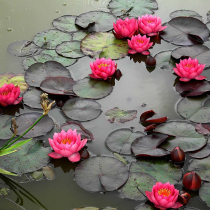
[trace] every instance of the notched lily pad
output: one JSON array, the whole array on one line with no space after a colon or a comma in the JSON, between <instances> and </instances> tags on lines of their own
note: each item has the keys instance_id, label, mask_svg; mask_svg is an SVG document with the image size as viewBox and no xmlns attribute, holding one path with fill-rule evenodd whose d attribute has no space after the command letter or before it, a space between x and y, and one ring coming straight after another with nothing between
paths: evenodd
<instances>
[{"instance_id":1,"label":"notched lily pad","mask_svg":"<svg viewBox=\"0 0 210 210\"><path fill-rule=\"evenodd\" d=\"M135 117L136 119L137 111L138 110L125 110L127 111L121 110L117 107L114 108L109 110L104 114L108 117L105 117L112 123L116 120L118 122L122 123L133 120Z\"/></svg>"},{"instance_id":2,"label":"notched lily pad","mask_svg":"<svg viewBox=\"0 0 210 210\"><path fill-rule=\"evenodd\" d=\"M114 158L110 157L92 157L86 160L85 160L78 165L75 170L75 180L78 185L82 188L88 191L92 192L109 191L113 191L118 189L119 188L127 181L128 177L128 172L126 166L120 161Z\"/></svg>"},{"instance_id":3,"label":"notched lily pad","mask_svg":"<svg viewBox=\"0 0 210 210\"><path fill-rule=\"evenodd\" d=\"M0 139L7 140L5 139L9 139L11 138L13 134L11 130L10 131L11 126L11 122L12 116L10 115L1 115L0 118L1 116L0 125Z\"/></svg>"},{"instance_id":4,"label":"notched lily pad","mask_svg":"<svg viewBox=\"0 0 210 210\"><path fill-rule=\"evenodd\" d=\"M171 17L169 18L184 17L191 17L199 19L201 22L202 20L202 16L200 16L197 12L190 10L177 10L173 12L169 15Z\"/></svg>"}]
</instances>

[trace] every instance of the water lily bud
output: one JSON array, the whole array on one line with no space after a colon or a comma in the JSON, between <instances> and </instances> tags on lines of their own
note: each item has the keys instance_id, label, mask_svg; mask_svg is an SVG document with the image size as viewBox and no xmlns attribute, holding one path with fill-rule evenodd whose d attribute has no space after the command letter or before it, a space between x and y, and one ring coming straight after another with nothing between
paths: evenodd
<instances>
[{"instance_id":1,"label":"water lily bud","mask_svg":"<svg viewBox=\"0 0 210 210\"><path fill-rule=\"evenodd\" d=\"M176 200L184 205L186 205L191 197L192 196L188 193L184 191L181 191L178 197L178 200Z\"/></svg>"},{"instance_id":2,"label":"water lily bud","mask_svg":"<svg viewBox=\"0 0 210 210\"><path fill-rule=\"evenodd\" d=\"M184 175L183 180L183 184L186 189L193 190L198 190L201 186L201 179L199 175L197 173L193 172L188 172L188 173Z\"/></svg>"},{"instance_id":3,"label":"water lily bud","mask_svg":"<svg viewBox=\"0 0 210 210\"><path fill-rule=\"evenodd\" d=\"M156 61L154 57L150 56L148 56L145 62L147 66L155 66L156 65Z\"/></svg>"},{"instance_id":4,"label":"water lily bud","mask_svg":"<svg viewBox=\"0 0 210 210\"><path fill-rule=\"evenodd\" d=\"M80 152L81 158L84 159L88 159L90 155L89 156L89 152L85 149L83 148Z\"/></svg>"},{"instance_id":5,"label":"water lily bud","mask_svg":"<svg viewBox=\"0 0 210 210\"><path fill-rule=\"evenodd\" d=\"M183 162L185 159L185 154L183 150L179 147L175 147L172 151L171 154L171 158L174 162L179 163Z\"/></svg>"},{"instance_id":6,"label":"water lily bud","mask_svg":"<svg viewBox=\"0 0 210 210\"><path fill-rule=\"evenodd\" d=\"M118 69L117 69L114 74L115 78L118 80L121 78L122 74L120 70Z\"/></svg>"}]
</instances>

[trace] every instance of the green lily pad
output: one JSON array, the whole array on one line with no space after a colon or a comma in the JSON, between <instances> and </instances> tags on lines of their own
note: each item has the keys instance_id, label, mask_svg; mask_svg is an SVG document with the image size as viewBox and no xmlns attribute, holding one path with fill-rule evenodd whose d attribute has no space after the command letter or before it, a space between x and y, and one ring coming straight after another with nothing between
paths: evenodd
<instances>
[{"instance_id":1,"label":"green lily pad","mask_svg":"<svg viewBox=\"0 0 210 210\"><path fill-rule=\"evenodd\" d=\"M31 174L32 178L36 179L34 180L39 180L43 178L43 176L44 176L42 171L35 171Z\"/></svg>"},{"instance_id":2,"label":"green lily pad","mask_svg":"<svg viewBox=\"0 0 210 210\"><path fill-rule=\"evenodd\" d=\"M141 203L143 204L141 204L134 209L137 210L155 210L157 209L152 206L147 204Z\"/></svg>"},{"instance_id":3,"label":"green lily pad","mask_svg":"<svg viewBox=\"0 0 210 210\"><path fill-rule=\"evenodd\" d=\"M165 149L169 151L172 151L175 147L179 146L179 147L186 152L191 151L195 151L201 148L205 145L207 140L206 140L204 136L200 134L195 131L195 125L192 123L185 121L169 121L167 122L159 125L155 128L155 132L162 133L173 137L171 138L170 138L162 144L161 145L160 147Z\"/></svg>"},{"instance_id":4,"label":"green lily pad","mask_svg":"<svg viewBox=\"0 0 210 210\"><path fill-rule=\"evenodd\" d=\"M109 120L112 124L115 120L118 122L122 123L133 120L135 117L136 119L137 111L138 110L126 110L128 111L121 110L117 107L114 108L109 110L104 114L107 116L108 122Z\"/></svg>"},{"instance_id":5,"label":"green lily pad","mask_svg":"<svg viewBox=\"0 0 210 210\"><path fill-rule=\"evenodd\" d=\"M46 166L42 168L42 171L45 177L49 180L53 180L55 177L54 171L50 168L50 167Z\"/></svg>"},{"instance_id":6,"label":"green lily pad","mask_svg":"<svg viewBox=\"0 0 210 210\"><path fill-rule=\"evenodd\" d=\"M177 112L183 117L193 122L200 123L209 123L210 121L210 97L205 95L205 96L187 98L187 97L180 100L177 105Z\"/></svg>"},{"instance_id":7,"label":"green lily pad","mask_svg":"<svg viewBox=\"0 0 210 210\"><path fill-rule=\"evenodd\" d=\"M129 174L129 178L125 185L118 191L121 198L126 198L134 200L143 200L146 198L145 195L145 191L151 191L152 187L156 184L157 180L150 175L146 173L139 172L137 173L131 173Z\"/></svg>"},{"instance_id":8,"label":"green lily pad","mask_svg":"<svg viewBox=\"0 0 210 210\"><path fill-rule=\"evenodd\" d=\"M58 44L60 44L65 41L71 41L72 39L72 35L70 33L66 33L58 30L53 29L49 29L51 30L44 31L37 34L34 38L34 40L33 40L36 45L44 49L55 49Z\"/></svg>"},{"instance_id":9,"label":"green lily pad","mask_svg":"<svg viewBox=\"0 0 210 210\"><path fill-rule=\"evenodd\" d=\"M0 157L0 164L2 168L6 170L17 174L20 175L38 170L49 163L50 159L51 158L47 155L51 152L51 147L43 147L42 142L34 140L32 140L18 148L17 149L16 147L17 151L8 155Z\"/></svg>"},{"instance_id":10,"label":"green lily pad","mask_svg":"<svg viewBox=\"0 0 210 210\"><path fill-rule=\"evenodd\" d=\"M88 159L83 161L76 167L75 172L75 180L78 185L82 188L88 191L93 192L98 192L106 190L107 191L113 191L118 189L119 188L127 181L128 177L128 172L126 167L125 164L118 160L114 158L110 157L92 157Z\"/></svg>"},{"instance_id":11,"label":"green lily pad","mask_svg":"<svg viewBox=\"0 0 210 210\"><path fill-rule=\"evenodd\" d=\"M113 154L117 160L121 161L122 162L126 165L128 164L124 157L117 153L113 153Z\"/></svg>"},{"instance_id":12,"label":"green lily pad","mask_svg":"<svg viewBox=\"0 0 210 210\"><path fill-rule=\"evenodd\" d=\"M58 54L68 58L78 58L86 56L83 53L80 49L80 43L82 42L78 41L73 41L69 42L63 42L56 47L56 51Z\"/></svg>"},{"instance_id":13,"label":"green lily pad","mask_svg":"<svg viewBox=\"0 0 210 210\"><path fill-rule=\"evenodd\" d=\"M89 34L89 33L85 31L81 31L80 29L80 31L73 33L72 32L73 40L74 41L81 41L85 36Z\"/></svg>"},{"instance_id":14,"label":"green lily pad","mask_svg":"<svg viewBox=\"0 0 210 210\"><path fill-rule=\"evenodd\" d=\"M208 205L206 206L210 207L210 183L208 183L204 182L199 191L199 195L202 201L203 201Z\"/></svg>"},{"instance_id":15,"label":"green lily pad","mask_svg":"<svg viewBox=\"0 0 210 210\"><path fill-rule=\"evenodd\" d=\"M113 22L117 22L117 18L112 14L108 12L98 11L93 11L85 13L84 13L76 17L75 24L85 29L87 29L88 32L103 32L110 31L113 27Z\"/></svg>"},{"instance_id":16,"label":"green lily pad","mask_svg":"<svg viewBox=\"0 0 210 210\"><path fill-rule=\"evenodd\" d=\"M0 126L0 139L9 139L11 138L13 134L11 130L10 131L11 126L11 122L12 116L10 115L1 115Z\"/></svg>"},{"instance_id":17,"label":"green lily pad","mask_svg":"<svg viewBox=\"0 0 210 210\"><path fill-rule=\"evenodd\" d=\"M107 59L109 58L114 59L120 59L126 56L128 53L129 48L127 40L120 39L116 39L114 35L111 33L104 33L100 32L98 33L90 34L85 37L81 42L81 49L84 54L94 58L98 58L97 57L101 58L103 57Z\"/></svg>"},{"instance_id":18,"label":"green lily pad","mask_svg":"<svg viewBox=\"0 0 210 210\"><path fill-rule=\"evenodd\" d=\"M144 136L145 136L144 134L139 131L135 132L133 132L129 129L127 128L124 128L116 130L109 134L109 135L105 141L107 145L111 150L120 154L124 154L128 155L132 154L131 151L131 145L133 141L137 138Z\"/></svg>"},{"instance_id":19,"label":"green lily pad","mask_svg":"<svg viewBox=\"0 0 210 210\"><path fill-rule=\"evenodd\" d=\"M111 84L107 82L99 80L90 79L88 78L84 78L84 79L77 81L75 85L73 87L73 92L80 97L84 98L99 99L103 98L110 94L112 92L113 88Z\"/></svg>"},{"instance_id":20,"label":"green lily pad","mask_svg":"<svg viewBox=\"0 0 210 210\"><path fill-rule=\"evenodd\" d=\"M0 87L2 87L5 83L8 84L12 83L16 86L19 86L20 88L21 93L23 93L27 90L29 86L28 85L25 81L24 76L23 74L18 74L18 75L11 73L2 73L4 74L0 74Z\"/></svg>"},{"instance_id":21,"label":"green lily pad","mask_svg":"<svg viewBox=\"0 0 210 210\"><path fill-rule=\"evenodd\" d=\"M140 0L142 1L136 0L129 0L131 1L123 0L111 0L108 6L108 7L112 13L116 16L121 16L125 15L129 17L139 17L143 15L149 14L153 14L155 12L152 10L156 10L158 9L158 5L156 1L154 0Z\"/></svg>"},{"instance_id":22,"label":"green lily pad","mask_svg":"<svg viewBox=\"0 0 210 210\"><path fill-rule=\"evenodd\" d=\"M71 15L65 15L63 16L62 16L56 19L54 19L53 23L52 23L55 28L61 30L59 31L68 32L75 32L79 30L79 27L75 25L75 20L77 16Z\"/></svg>"},{"instance_id":23,"label":"green lily pad","mask_svg":"<svg viewBox=\"0 0 210 210\"><path fill-rule=\"evenodd\" d=\"M159 182L165 183L168 182L171 184L175 184L179 182L182 177L182 169L177 167L165 160L148 160L140 159L137 161L132 163L130 167L130 173L136 173L141 172L150 174L153 177Z\"/></svg>"},{"instance_id":24,"label":"green lily pad","mask_svg":"<svg viewBox=\"0 0 210 210\"><path fill-rule=\"evenodd\" d=\"M193 17L198 19L202 21L202 16L200 16L197 12L190 10L177 10L173 12L169 15L171 17L169 18L182 17Z\"/></svg>"}]
</instances>

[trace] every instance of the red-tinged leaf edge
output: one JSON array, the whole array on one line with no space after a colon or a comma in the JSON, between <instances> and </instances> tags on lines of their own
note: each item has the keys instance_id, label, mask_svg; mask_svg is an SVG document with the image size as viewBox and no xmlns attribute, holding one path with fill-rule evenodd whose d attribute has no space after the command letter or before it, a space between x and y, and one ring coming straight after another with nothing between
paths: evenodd
<instances>
[{"instance_id":1,"label":"red-tinged leaf edge","mask_svg":"<svg viewBox=\"0 0 210 210\"><path fill-rule=\"evenodd\" d=\"M148 123L161 123L166 122L168 118L166 117L164 117L154 116L153 119L146 120L145 122Z\"/></svg>"},{"instance_id":2,"label":"red-tinged leaf edge","mask_svg":"<svg viewBox=\"0 0 210 210\"><path fill-rule=\"evenodd\" d=\"M157 125L156 124L152 124L148 126L143 130L146 131L150 131L156 128Z\"/></svg>"},{"instance_id":3,"label":"red-tinged leaf edge","mask_svg":"<svg viewBox=\"0 0 210 210\"><path fill-rule=\"evenodd\" d=\"M141 114L140 118L140 122L146 122L147 119L152 117L155 113L153 110L148 110L150 111L147 111Z\"/></svg>"},{"instance_id":4,"label":"red-tinged leaf edge","mask_svg":"<svg viewBox=\"0 0 210 210\"><path fill-rule=\"evenodd\" d=\"M196 124L195 126L195 130L199 133L203 135L209 135L210 133L210 124L203 124L199 123L201 124Z\"/></svg>"}]
</instances>

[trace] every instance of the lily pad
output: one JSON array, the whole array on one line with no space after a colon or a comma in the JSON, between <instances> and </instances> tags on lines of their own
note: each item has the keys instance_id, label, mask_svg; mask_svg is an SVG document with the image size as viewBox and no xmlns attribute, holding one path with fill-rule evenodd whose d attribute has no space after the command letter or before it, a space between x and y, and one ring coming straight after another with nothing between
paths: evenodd
<instances>
[{"instance_id":1,"label":"lily pad","mask_svg":"<svg viewBox=\"0 0 210 210\"><path fill-rule=\"evenodd\" d=\"M13 43L8 46L7 50L10 54L21 57L24 56L33 55L38 49L37 44L36 46L33 42L24 40L22 41L17 41Z\"/></svg>"},{"instance_id":2,"label":"lily pad","mask_svg":"<svg viewBox=\"0 0 210 210\"><path fill-rule=\"evenodd\" d=\"M82 126L82 124L75 122L70 122L70 121L66 123L61 126L61 129L67 132L69 129L74 130L76 129L77 133L77 134L81 134L81 138L84 139L89 139L87 140L92 141L94 139L93 134Z\"/></svg>"},{"instance_id":3,"label":"lily pad","mask_svg":"<svg viewBox=\"0 0 210 210\"><path fill-rule=\"evenodd\" d=\"M55 29L49 29L51 30L44 31L39 33L35 36L33 40L36 45L44 49L55 49L58 44L60 44L65 41L71 41L72 39L72 35L70 33L66 33Z\"/></svg>"},{"instance_id":4,"label":"lily pad","mask_svg":"<svg viewBox=\"0 0 210 210\"><path fill-rule=\"evenodd\" d=\"M106 190L107 191L113 191L118 189L119 188L127 181L128 177L128 172L126 166L120 161L114 158L110 157L92 157L86 160L85 160L78 165L75 170L75 180L78 185L82 188L88 191L94 192L98 192Z\"/></svg>"},{"instance_id":5,"label":"lily pad","mask_svg":"<svg viewBox=\"0 0 210 210\"><path fill-rule=\"evenodd\" d=\"M112 92L113 88L111 84L107 82L99 80L90 79L88 78L84 78L84 79L77 81L73 88L74 93L80 97L84 98L99 99L103 98L110 94Z\"/></svg>"},{"instance_id":6,"label":"lily pad","mask_svg":"<svg viewBox=\"0 0 210 210\"><path fill-rule=\"evenodd\" d=\"M66 15L62 16L56 19L54 19L53 23L52 23L55 28L61 31L66 32L75 32L79 30L79 27L75 25L75 20L77 16L71 15Z\"/></svg>"},{"instance_id":7,"label":"lily pad","mask_svg":"<svg viewBox=\"0 0 210 210\"><path fill-rule=\"evenodd\" d=\"M0 164L2 168L9 171L17 174L20 175L38 170L49 163L50 159L51 158L47 155L51 152L51 147L43 147L42 142L34 140L32 140L27 143L17 148L16 147L17 151L8 155L0 157Z\"/></svg>"},{"instance_id":8,"label":"lily pad","mask_svg":"<svg viewBox=\"0 0 210 210\"><path fill-rule=\"evenodd\" d=\"M131 163L130 169L130 173L136 173L141 172L150 174L153 177L159 182L165 183L168 182L171 184L175 184L179 182L182 177L182 169L177 167L170 163L165 160L147 160L139 159L138 161L134 162Z\"/></svg>"},{"instance_id":9,"label":"lily pad","mask_svg":"<svg viewBox=\"0 0 210 210\"><path fill-rule=\"evenodd\" d=\"M83 53L80 49L80 43L82 42L78 41L73 41L69 42L63 42L56 47L56 51L58 54L68 58L78 58L86 56Z\"/></svg>"},{"instance_id":10,"label":"lily pad","mask_svg":"<svg viewBox=\"0 0 210 210\"><path fill-rule=\"evenodd\" d=\"M42 171L35 171L31 174L32 178L34 178L36 180L41 180L39 179L43 178L43 176L44 176Z\"/></svg>"},{"instance_id":11,"label":"lily pad","mask_svg":"<svg viewBox=\"0 0 210 210\"><path fill-rule=\"evenodd\" d=\"M19 86L20 88L21 93L23 93L27 90L29 86L28 85L25 81L24 76L23 74L18 74L18 75L11 73L2 73L4 74L0 74L0 87L2 87L5 83L8 84L12 83L16 86Z\"/></svg>"},{"instance_id":12,"label":"lily pad","mask_svg":"<svg viewBox=\"0 0 210 210\"><path fill-rule=\"evenodd\" d=\"M46 166L42 168L42 171L45 177L49 180L53 180L55 177L54 171L50 168L50 167Z\"/></svg>"},{"instance_id":13,"label":"lily pad","mask_svg":"<svg viewBox=\"0 0 210 210\"><path fill-rule=\"evenodd\" d=\"M209 123L210 121L210 97L208 96L199 96L201 97L185 98L182 99L178 102L177 107L177 112L183 117L191 121L198 123Z\"/></svg>"},{"instance_id":14,"label":"lily pad","mask_svg":"<svg viewBox=\"0 0 210 210\"><path fill-rule=\"evenodd\" d=\"M43 91L49 93L49 94L60 95L72 95L73 91L73 86L75 83L75 82L72 78L62 77L49 77L41 82L40 87Z\"/></svg>"},{"instance_id":15,"label":"lily pad","mask_svg":"<svg viewBox=\"0 0 210 210\"><path fill-rule=\"evenodd\" d=\"M103 32L110 31L113 27L113 22L117 22L117 18L112 14L108 12L98 11L93 11L85 13L84 13L76 17L75 24L85 29L87 29L88 32Z\"/></svg>"},{"instance_id":16,"label":"lily pad","mask_svg":"<svg viewBox=\"0 0 210 210\"><path fill-rule=\"evenodd\" d=\"M24 136L24 138L30 138L44 135L50 131L54 126L53 120L47 115L46 115L27 133ZM21 135L23 133L37 121L42 115L42 113L39 113L35 112L33 113L28 113L22 114L17 117L16 118L16 122L18 126L18 131L17 135Z\"/></svg>"},{"instance_id":17,"label":"lily pad","mask_svg":"<svg viewBox=\"0 0 210 210\"><path fill-rule=\"evenodd\" d=\"M132 152L136 157L143 156L160 157L165 156L170 154L170 152L161 148L158 148L158 146L164 142L168 137L168 135L160 134L153 134L151 135L144 136L136 139L132 142L131 147Z\"/></svg>"},{"instance_id":18,"label":"lily pad","mask_svg":"<svg viewBox=\"0 0 210 210\"><path fill-rule=\"evenodd\" d=\"M175 147L179 146L181 148L186 152L191 151L195 151L201 148L206 144L206 140L204 136L200 134L195 131L195 125L192 123L185 121L169 121L167 122L159 125L155 128L155 132L162 133L174 137L169 139L161 145L161 148L163 148L169 151L172 151Z\"/></svg>"},{"instance_id":19,"label":"lily pad","mask_svg":"<svg viewBox=\"0 0 210 210\"><path fill-rule=\"evenodd\" d=\"M129 174L129 178L125 185L118 191L121 198L126 198L134 200L143 200L146 198L145 191L150 191L155 183L156 185L157 180L150 175L146 173L138 172L140 173L131 173Z\"/></svg>"},{"instance_id":20,"label":"lily pad","mask_svg":"<svg viewBox=\"0 0 210 210\"><path fill-rule=\"evenodd\" d=\"M107 145L111 150L120 154L124 154L128 155L132 154L131 151L131 145L133 141L137 138L144 136L144 134L139 131L135 132L132 132L130 129L126 128L122 128L124 129L120 129L116 130L109 134L109 135L106 140L106 143Z\"/></svg>"},{"instance_id":21,"label":"lily pad","mask_svg":"<svg viewBox=\"0 0 210 210\"><path fill-rule=\"evenodd\" d=\"M49 61L45 63L44 64L40 63L33 64L27 71L25 74L25 79L28 84L33 87L40 87L41 82L46 79L50 77L54 77L61 76L71 78L71 76L68 70L64 66L57 62L53 61Z\"/></svg>"},{"instance_id":22,"label":"lily pad","mask_svg":"<svg viewBox=\"0 0 210 210\"><path fill-rule=\"evenodd\" d=\"M203 135L209 135L210 133L210 124L208 123L203 124L205 123L202 124L200 123L198 124L196 124L195 129L197 132Z\"/></svg>"},{"instance_id":23,"label":"lily pad","mask_svg":"<svg viewBox=\"0 0 210 210\"><path fill-rule=\"evenodd\" d=\"M74 41L81 41L85 36L89 34L89 33L85 31L81 31L80 29L80 31L73 33L72 32L73 40Z\"/></svg>"},{"instance_id":24,"label":"lily pad","mask_svg":"<svg viewBox=\"0 0 210 210\"><path fill-rule=\"evenodd\" d=\"M141 204L134 209L137 210L155 210L157 209L152 206L147 204L141 203L143 204Z\"/></svg>"},{"instance_id":25,"label":"lily pad","mask_svg":"<svg viewBox=\"0 0 210 210\"><path fill-rule=\"evenodd\" d=\"M111 33L104 33L100 32L98 33L90 34L85 37L81 42L81 50L84 54L94 58L101 58L103 57L107 59L109 58L114 59L120 59L126 56L128 53L129 48L127 40L120 39L116 39L114 35Z\"/></svg>"},{"instance_id":26,"label":"lily pad","mask_svg":"<svg viewBox=\"0 0 210 210\"><path fill-rule=\"evenodd\" d=\"M97 102L91 99L74 98L72 99L67 100L62 108L62 110L67 117L78 121L87 121L92 120L96 118L100 115L102 111L101 109L101 105Z\"/></svg>"},{"instance_id":27,"label":"lily pad","mask_svg":"<svg viewBox=\"0 0 210 210\"><path fill-rule=\"evenodd\" d=\"M176 45L185 45L185 46L189 45L200 44L208 40L209 34L209 30L205 24L199 20L195 18L191 17L177 17L162 25L167 26L167 27L164 31L160 32L160 35L164 40Z\"/></svg>"},{"instance_id":28,"label":"lily pad","mask_svg":"<svg viewBox=\"0 0 210 210\"><path fill-rule=\"evenodd\" d=\"M121 161L122 162L126 165L128 164L124 157L117 153L113 153L113 154L117 160Z\"/></svg>"},{"instance_id":29,"label":"lily pad","mask_svg":"<svg viewBox=\"0 0 210 210\"><path fill-rule=\"evenodd\" d=\"M208 205L206 206L210 207L210 183L208 183L204 182L199 191L199 195L202 201L203 201Z\"/></svg>"},{"instance_id":30,"label":"lily pad","mask_svg":"<svg viewBox=\"0 0 210 210\"><path fill-rule=\"evenodd\" d=\"M11 126L11 122L12 116L10 115L1 115L0 126L0 139L4 140L9 139L11 138L13 134L11 130L10 131Z\"/></svg>"},{"instance_id":31,"label":"lily pad","mask_svg":"<svg viewBox=\"0 0 210 210\"><path fill-rule=\"evenodd\" d=\"M122 123L133 120L135 117L136 119L137 111L138 110L125 110L127 111L121 110L117 107L114 108L109 110L104 114L107 116L108 122L109 120L112 124L115 120L118 122Z\"/></svg>"},{"instance_id":32,"label":"lily pad","mask_svg":"<svg viewBox=\"0 0 210 210\"><path fill-rule=\"evenodd\" d=\"M131 1L123 0L111 0L108 6L108 7L112 13L116 16L121 16L125 15L129 17L139 17L143 15L149 14L153 14L155 12L152 10L156 10L158 9L158 5L156 1L154 0L140 0L142 1L136 0L129 0Z\"/></svg>"},{"instance_id":33,"label":"lily pad","mask_svg":"<svg viewBox=\"0 0 210 210\"><path fill-rule=\"evenodd\" d=\"M197 173L201 178L202 180L210 182L210 170L209 165L210 157L208 157L204 159L195 159L189 163L188 169L189 171L193 171Z\"/></svg>"},{"instance_id":34,"label":"lily pad","mask_svg":"<svg viewBox=\"0 0 210 210\"><path fill-rule=\"evenodd\" d=\"M184 17L191 17L199 19L201 22L202 20L202 16L200 16L197 12L190 10L177 10L173 12L169 15L171 17L169 18Z\"/></svg>"},{"instance_id":35,"label":"lily pad","mask_svg":"<svg viewBox=\"0 0 210 210\"><path fill-rule=\"evenodd\" d=\"M156 60L156 65L162 69L163 70L172 71L175 66L176 68L175 61L171 56L172 51L171 50L169 51L163 51L155 55L154 57Z\"/></svg>"}]
</instances>

